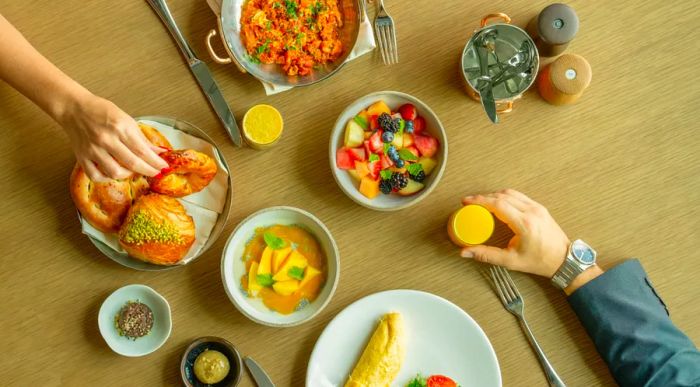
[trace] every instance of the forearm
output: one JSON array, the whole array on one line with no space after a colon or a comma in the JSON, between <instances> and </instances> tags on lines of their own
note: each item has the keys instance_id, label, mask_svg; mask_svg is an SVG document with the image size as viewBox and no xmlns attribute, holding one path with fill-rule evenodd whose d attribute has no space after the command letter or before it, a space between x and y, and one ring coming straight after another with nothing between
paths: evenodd
<instances>
[{"instance_id":1,"label":"forearm","mask_svg":"<svg viewBox=\"0 0 700 387\"><path fill-rule=\"evenodd\" d=\"M62 72L35 49L12 24L0 14L0 50L3 54L0 58L0 78L31 100L59 123L63 121L67 112L82 99L91 95L89 91Z\"/></svg>"},{"instance_id":2,"label":"forearm","mask_svg":"<svg viewBox=\"0 0 700 387\"><path fill-rule=\"evenodd\" d=\"M668 315L665 306L647 279L646 274L637 261L627 261L583 285L569 297L569 301L620 386L694 386L700 383L700 353L691 341L673 324Z\"/></svg>"}]
</instances>

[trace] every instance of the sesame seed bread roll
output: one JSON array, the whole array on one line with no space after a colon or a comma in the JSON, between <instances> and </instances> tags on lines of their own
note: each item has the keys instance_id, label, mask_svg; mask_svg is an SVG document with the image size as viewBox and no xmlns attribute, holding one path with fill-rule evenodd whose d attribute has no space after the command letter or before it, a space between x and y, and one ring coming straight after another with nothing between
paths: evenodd
<instances>
[{"instance_id":1,"label":"sesame seed bread roll","mask_svg":"<svg viewBox=\"0 0 700 387\"><path fill-rule=\"evenodd\" d=\"M347 382L344 387L389 387L398 374L405 356L404 333L403 320L401 314L394 312L383 316Z\"/></svg>"},{"instance_id":2,"label":"sesame seed bread roll","mask_svg":"<svg viewBox=\"0 0 700 387\"><path fill-rule=\"evenodd\" d=\"M192 217L187 214L185 209L179 201L173 198L155 193L151 193L138 199L130 209L124 222L119 230L119 242L129 255L147 262L160 265L171 265L176 264L185 256L195 240L195 226Z\"/></svg>"}]
</instances>

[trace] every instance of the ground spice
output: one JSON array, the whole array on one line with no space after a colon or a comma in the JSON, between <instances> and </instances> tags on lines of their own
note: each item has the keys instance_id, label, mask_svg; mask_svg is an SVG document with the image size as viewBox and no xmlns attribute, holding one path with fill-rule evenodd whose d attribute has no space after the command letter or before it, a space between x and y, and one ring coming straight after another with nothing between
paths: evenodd
<instances>
[{"instance_id":1,"label":"ground spice","mask_svg":"<svg viewBox=\"0 0 700 387\"><path fill-rule=\"evenodd\" d=\"M150 308L146 305L138 301L128 301L121 309L115 317L115 325L120 335L134 340L149 334L152 328L154 321L153 314Z\"/></svg>"}]
</instances>

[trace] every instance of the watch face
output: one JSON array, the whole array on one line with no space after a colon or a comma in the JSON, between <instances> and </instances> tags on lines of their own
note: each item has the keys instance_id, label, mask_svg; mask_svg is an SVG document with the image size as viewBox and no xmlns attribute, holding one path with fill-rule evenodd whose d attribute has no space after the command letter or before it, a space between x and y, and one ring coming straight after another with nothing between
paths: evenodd
<instances>
[{"instance_id":1,"label":"watch face","mask_svg":"<svg viewBox=\"0 0 700 387\"><path fill-rule=\"evenodd\" d=\"M571 251L573 256L578 260L584 264L591 264L595 263L595 251L589 246L585 243L581 241L575 241L572 245Z\"/></svg>"}]
</instances>

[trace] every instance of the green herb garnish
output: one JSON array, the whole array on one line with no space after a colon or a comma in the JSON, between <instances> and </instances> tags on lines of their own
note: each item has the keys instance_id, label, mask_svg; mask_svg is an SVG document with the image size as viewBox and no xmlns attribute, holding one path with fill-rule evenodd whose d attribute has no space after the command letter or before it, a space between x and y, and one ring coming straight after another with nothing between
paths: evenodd
<instances>
[{"instance_id":1,"label":"green herb garnish","mask_svg":"<svg viewBox=\"0 0 700 387\"><path fill-rule=\"evenodd\" d=\"M413 161L418 159L413 153L406 149L400 149L398 152L400 158L406 161Z\"/></svg>"},{"instance_id":2,"label":"green herb garnish","mask_svg":"<svg viewBox=\"0 0 700 387\"><path fill-rule=\"evenodd\" d=\"M380 175L383 180L389 180L391 177L393 173L391 170L381 170L380 173Z\"/></svg>"},{"instance_id":3,"label":"green herb garnish","mask_svg":"<svg viewBox=\"0 0 700 387\"><path fill-rule=\"evenodd\" d=\"M358 115L359 116L355 116L353 120L361 127L365 130L368 128L368 124L367 120L363 117Z\"/></svg>"},{"instance_id":4,"label":"green herb garnish","mask_svg":"<svg viewBox=\"0 0 700 387\"><path fill-rule=\"evenodd\" d=\"M285 244L284 240L269 232L265 232L263 237L265 242L267 246L274 250L278 250L284 248Z\"/></svg>"},{"instance_id":5,"label":"green herb garnish","mask_svg":"<svg viewBox=\"0 0 700 387\"><path fill-rule=\"evenodd\" d=\"M301 41L305 36L305 34L303 33L298 33L296 37L296 41L298 46L302 46L302 42Z\"/></svg>"},{"instance_id":6,"label":"green herb garnish","mask_svg":"<svg viewBox=\"0 0 700 387\"><path fill-rule=\"evenodd\" d=\"M272 274L267 273L269 274L259 274L255 277L259 285L266 287L272 286L273 285L275 281L273 280L272 275Z\"/></svg>"},{"instance_id":7,"label":"green herb garnish","mask_svg":"<svg viewBox=\"0 0 700 387\"><path fill-rule=\"evenodd\" d=\"M283 8L282 7L281 3L278 2L274 2L272 6L273 9L279 8Z\"/></svg>"},{"instance_id":8,"label":"green herb garnish","mask_svg":"<svg viewBox=\"0 0 700 387\"><path fill-rule=\"evenodd\" d=\"M376 162L380 160L379 156L377 154L373 153L371 153L368 159L370 163L372 162Z\"/></svg>"},{"instance_id":9,"label":"green herb garnish","mask_svg":"<svg viewBox=\"0 0 700 387\"><path fill-rule=\"evenodd\" d=\"M310 7L311 13L314 16L318 16L319 13L325 9L320 1L316 1L315 4L314 4Z\"/></svg>"},{"instance_id":10,"label":"green herb garnish","mask_svg":"<svg viewBox=\"0 0 700 387\"><path fill-rule=\"evenodd\" d=\"M287 16L291 18L297 18L298 5L297 4L294 0L285 0L285 5Z\"/></svg>"},{"instance_id":11,"label":"green herb garnish","mask_svg":"<svg viewBox=\"0 0 700 387\"><path fill-rule=\"evenodd\" d=\"M266 30L270 30L272 26L272 23L269 19L266 23Z\"/></svg>"},{"instance_id":12,"label":"green herb garnish","mask_svg":"<svg viewBox=\"0 0 700 387\"><path fill-rule=\"evenodd\" d=\"M383 146L383 153L385 154L387 153L389 148L392 146L391 143L384 143Z\"/></svg>"},{"instance_id":13,"label":"green herb garnish","mask_svg":"<svg viewBox=\"0 0 700 387\"><path fill-rule=\"evenodd\" d=\"M247 55L248 61L249 59L252 63L259 64L261 63L259 58L257 56Z\"/></svg>"},{"instance_id":14,"label":"green herb garnish","mask_svg":"<svg viewBox=\"0 0 700 387\"><path fill-rule=\"evenodd\" d=\"M304 278L304 269L300 267L294 266L288 270L288 276L294 279L301 280Z\"/></svg>"},{"instance_id":15,"label":"green herb garnish","mask_svg":"<svg viewBox=\"0 0 700 387\"><path fill-rule=\"evenodd\" d=\"M268 38L262 45L258 47L256 52L258 56L259 55L268 52L270 40Z\"/></svg>"},{"instance_id":16,"label":"green herb garnish","mask_svg":"<svg viewBox=\"0 0 700 387\"><path fill-rule=\"evenodd\" d=\"M427 383L426 379L419 374L415 377L415 378L411 380L407 386L408 387L426 387Z\"/></svg>"},{"instance_id":17,"label":"green herb garnish","mask_svg":"<svg viewBox=\"0 0 700 387\"><path fill-rule=\"evenodd\" d=\"M423 170L422 164L418 163L413 163L411 164L410 164L406 167L409 174L414 176L418 174L420 171L424 171Z\"/></svg>"}]
</instances>

